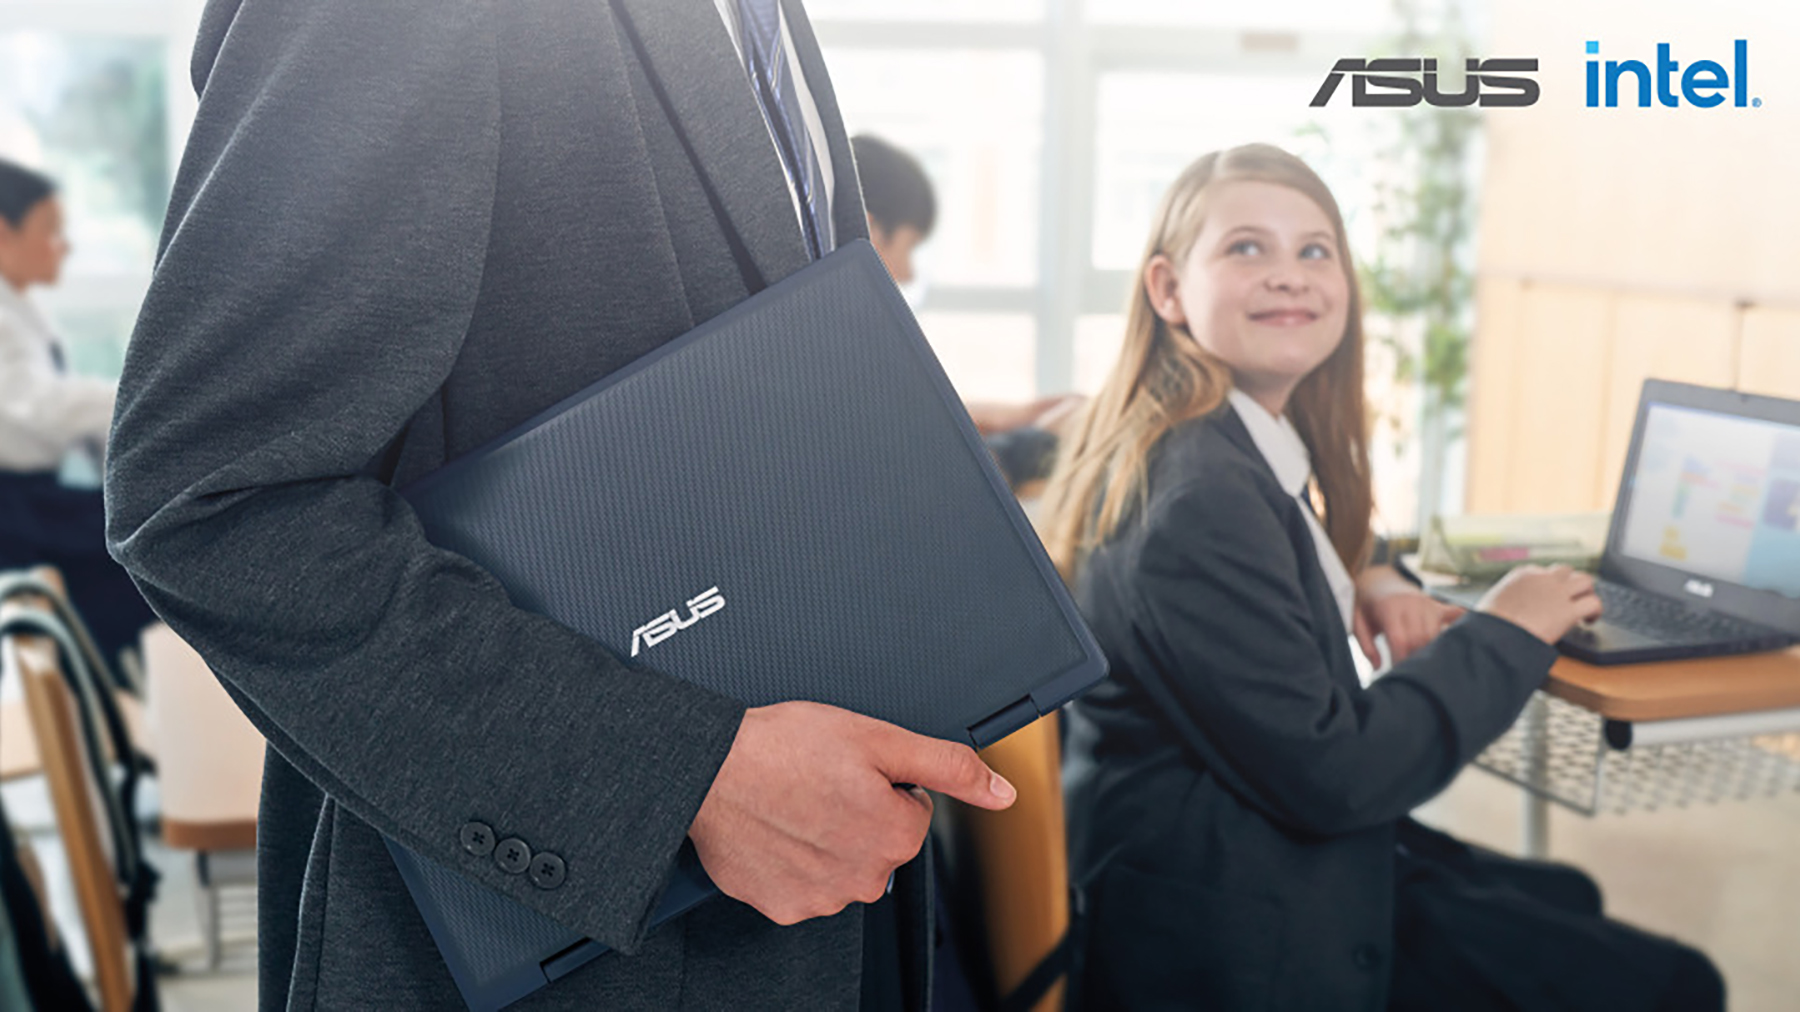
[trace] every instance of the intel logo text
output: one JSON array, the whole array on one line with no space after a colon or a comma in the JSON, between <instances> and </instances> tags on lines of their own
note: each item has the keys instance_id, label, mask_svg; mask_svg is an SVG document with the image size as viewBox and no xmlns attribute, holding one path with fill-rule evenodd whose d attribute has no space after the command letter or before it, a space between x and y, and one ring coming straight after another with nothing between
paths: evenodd
<instances>
[{"instance_id":1,"label":"intel logo text","mask_svg":"<svg viewBox=\"0 0 1800 1012\"><path fill-rule=\"evenodd\" d=\"M1599 107L1603 103L1606 108L1618 107L1621 81L1629 75L1636 92L1636 107L1651 107L1653 90L1656 103L1664 107L1677 107L1684 103L1701 108L1712 108L1724 103L1729 88L1733 107L1761 106L1761 98L1751 98L1748 93L1747 40L1739 39L1734 42L1733 65L1730 74L1719 62L1704 59L1688 62L1685 68L1673 57L1671 43L1659 43L1656 48L1655 70L1641 60L1608 60L1590 59L1586 61L1586 107ZM1598 41L1587 41L1586 53L1593 58L1601 54Z\"/></svg>"}]
</instances>

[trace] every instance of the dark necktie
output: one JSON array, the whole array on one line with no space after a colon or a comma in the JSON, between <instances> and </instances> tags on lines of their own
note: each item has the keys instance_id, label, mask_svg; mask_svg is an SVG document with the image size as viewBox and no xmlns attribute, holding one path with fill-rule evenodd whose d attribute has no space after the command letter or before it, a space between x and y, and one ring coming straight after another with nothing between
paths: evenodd
<instances>
[{"instance_id":1,"label":"dark necktie","mask_svg":"<svg viewBox=\"0 0 1800 1012\"><path fill-rule=\"evenodd\" d=\"M65 355L59 343L52 341L49 346L49 350L55 372L59 374L66 373L67 367Z\"/></svg>"},{"instance_id":2,"label":"dark necktie","mask_svg":"<svg viewBox=\"0 0 1800 1012\"><path fill-rule=\"evenodd\" d=\"M836 246L822 168L805 123L796 82L789 70L781 33L779 0L737 0L746 66L762 112L778 148L789 185L800 197L803 229L811 257L819 258Z\"/></svg>"}]
</instances>

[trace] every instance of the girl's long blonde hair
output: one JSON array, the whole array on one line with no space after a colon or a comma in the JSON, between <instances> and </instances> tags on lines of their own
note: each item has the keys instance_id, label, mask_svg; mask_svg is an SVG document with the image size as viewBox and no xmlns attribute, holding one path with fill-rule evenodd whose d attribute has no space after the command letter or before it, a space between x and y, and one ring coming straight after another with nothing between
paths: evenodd
<instances>
[{"instance_id":1,"label":"girl's long blonde hair","mask_svg":"<svg viewBox=\"0 0 1800 1012\"><path fill-rule=\"evenodd\" d=\"M1311 198L1330 218L1336 238L1338 260L1348 275L1349 306L1344 337L1328 359L1300 381L1286 412L1311 454L1316 485L1323 502L1323 522L1333 546L1352 573L1359 570L1369 549L1372 506L1363 384L1363 341L1360 295L1348 251L1341 212L1323 181L1302 160L1272 145L1254 144L1206 154L1184 170L1166 194L1130 296L1123 349L1102 388L1073 422L1073 434L1065 438L1045 494L1045 544L1065 579L1072 582L1085 552L1107 539L1146 496L1148 455L1160 438L1176 425L1219 409L1233 383L1228 365L1202 348L1185 327L1168 325L1153 309L1145 284L1149 263L1159 254L1168 256L1179 270L1202 229L1209 189L1221 183L1250 180L1285 185Z\"/></svg>"}]
</instances>

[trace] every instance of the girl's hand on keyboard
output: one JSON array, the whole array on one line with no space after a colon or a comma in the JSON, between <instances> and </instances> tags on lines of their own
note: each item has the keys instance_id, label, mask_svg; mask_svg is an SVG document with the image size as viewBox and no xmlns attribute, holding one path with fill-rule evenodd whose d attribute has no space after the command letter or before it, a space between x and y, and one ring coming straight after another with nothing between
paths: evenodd
<instances>
[{"instance_id":1,"label":"girl's hand on keyboard","mask_svg":"<svg viewBox=\"0 0 1800 1012\"><path fill-rule=\"evenodd\" d=\"M1550 645L1554 644L1578 623L1595 619L1601 614L1602 604L1595 592L1593 576L1561 565L1549 567L1527 565L1514 569L1482 598L1476 609L1514 623Z\"/></svg>"}]
</instances>

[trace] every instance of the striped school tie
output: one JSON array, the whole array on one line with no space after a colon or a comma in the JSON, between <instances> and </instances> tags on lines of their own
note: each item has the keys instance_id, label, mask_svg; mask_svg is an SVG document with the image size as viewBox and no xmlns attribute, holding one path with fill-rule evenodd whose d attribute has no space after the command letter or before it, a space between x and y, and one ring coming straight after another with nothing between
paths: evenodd
<instances>
[{"instance_id":1,"label":"striped school tie","mask_svg":"<svg viewBox=\"0 0 1800 1012\"><path fill-rule=\"evenodd\" d=\"M779 0L737 0L746 66L762 112L779 151L789 186L800 196L802 225L811 257L819 258L836 246L823 170L804 119L796 83L788 67L780 26Z\"/></svg>"}]
</instances>

